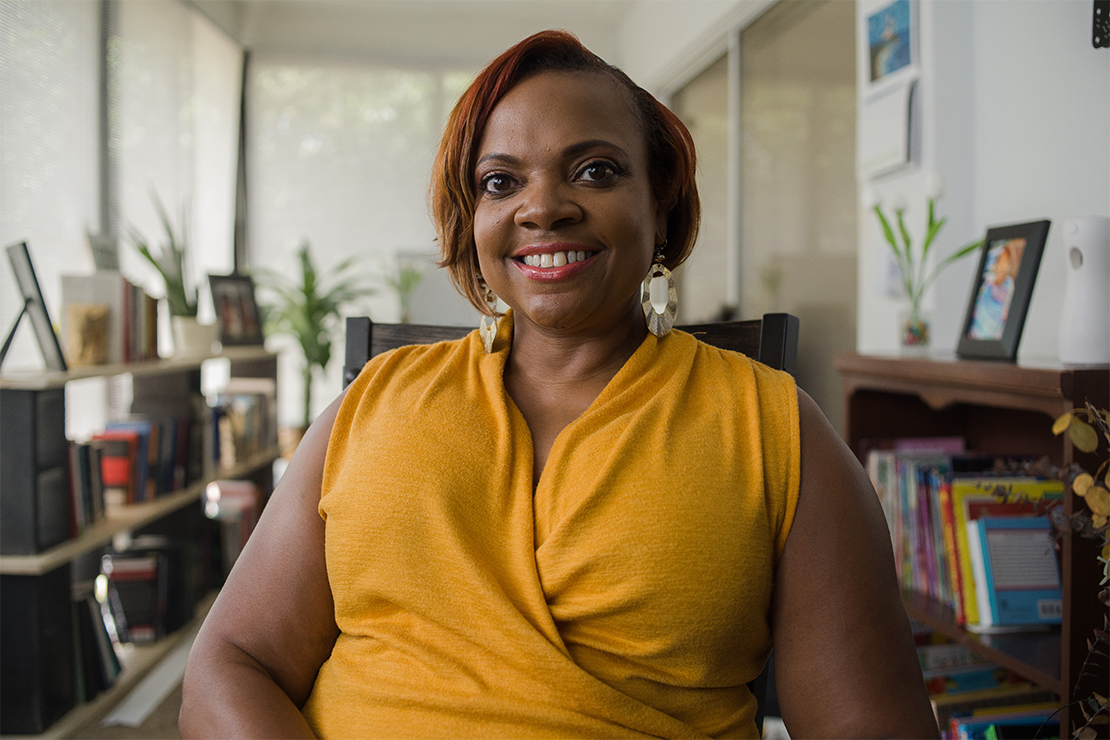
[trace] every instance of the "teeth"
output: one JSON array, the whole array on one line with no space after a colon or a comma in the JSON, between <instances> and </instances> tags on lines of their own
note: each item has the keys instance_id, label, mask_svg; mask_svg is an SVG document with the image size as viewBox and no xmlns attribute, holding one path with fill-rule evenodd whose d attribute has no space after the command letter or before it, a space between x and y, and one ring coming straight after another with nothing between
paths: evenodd
<instances>
[{"instance_id":1,"label":"teeth","mask_svg":"<svg viewBox=\"0 0 1110 740\"><path fill-rule=\"evenodd\" d=\"M590 253L584 250L573 251L526 255L523 259L524 264L534 267L548 268L555 267L561 267L576 262L585 260Z\"/></svg>"}]
</instances>

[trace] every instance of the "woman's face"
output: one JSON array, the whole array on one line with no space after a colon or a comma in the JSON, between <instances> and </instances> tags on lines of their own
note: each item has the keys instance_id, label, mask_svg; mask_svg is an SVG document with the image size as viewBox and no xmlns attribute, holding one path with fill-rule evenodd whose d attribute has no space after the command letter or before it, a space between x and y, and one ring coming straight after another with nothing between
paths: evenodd
<instances>
[{"instance_id":1,"label":"woman's face","mask_svg":"<svg viewBox=\"0 0 1110 740\"><path fill-rule=\"evenodd\" d=\"M652 195L646 144L628 92L611 78L591 73L543 72L518 83L494 108L481 139L474 179L477 192L474 233L481 272L489 287L515 311L517 320L556 330L610 330L639 310L639 287L649 268L655 247L665 237L665 217Z\"/></svg>"}]
</instances>

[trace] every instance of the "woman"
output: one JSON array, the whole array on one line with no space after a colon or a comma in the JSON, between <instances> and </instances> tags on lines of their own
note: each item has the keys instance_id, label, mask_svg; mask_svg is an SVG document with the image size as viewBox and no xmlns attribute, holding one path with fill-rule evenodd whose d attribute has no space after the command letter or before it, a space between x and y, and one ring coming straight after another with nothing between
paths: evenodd
<instances>
[{"instance_id":1,"label":"woman","mask_svg":"<svg viewBox=\"0 0 1110 740\"><path fill-rule=\"evenodd\" d=\"M884 520L865 475L811 400L784 374L700 343L641 307L641 281L681 263L694 243L698 217L691 138L672 113L565 33L545 32L525 40L491 63L463 96L449 120L433 178L433 205L445 263L462 292L490 317L495 295L513 309L493 327L459 341L399 350L374 359L309 430L196 641L187 671L181 719L182 736L510 737L755 736L755 701L744 685L758 674L774 641L779 702L791 736L933 737L937 735L899 597Z\"/></svg>"}]
</instances>

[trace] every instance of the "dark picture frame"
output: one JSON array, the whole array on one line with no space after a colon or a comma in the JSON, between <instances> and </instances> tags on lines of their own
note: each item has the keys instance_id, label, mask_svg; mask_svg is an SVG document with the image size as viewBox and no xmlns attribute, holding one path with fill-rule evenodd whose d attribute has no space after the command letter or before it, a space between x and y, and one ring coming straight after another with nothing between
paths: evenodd
<instances>
[{"instance_id":1,"label":"dark picture frame","mask_svg":"<svg viewBox=\"0 0 1110 740\"><path fill-rule=\"evenodd\" d=\"M957 349L957 356L967 359L1015 360L1050 224L1049 219L989 228L980 257Z\"/></svg>"},{"instance_id":2,"label":"dark picture frame","mask_svg":"<svg viewBox=\"0 0 1110 740\"><path fill-rule=\"evenodd\" d=\"M220 326L220 343L225 346L238 346L261 345L264 341L261 319L255 296L255 287L251 277L238 274L229 275L208 275L209 283L217 320Z\"/></svg>"},{"instance_id":3,"label":"dark picture frame","mask_svg":"<svg viewBox=\"0 0 1110 740\"><path fill-rule=\"evenodd\" d=\"M0 357L0 364L6 355L21 318L25 315L29 317L46 366L50 370L66 372L68 368L59 342L51 321L31 259L27 242L19 242L9 245L6 249L24 304L23 308L16 318L6 339Z\"/></svg>"}]
</instances>

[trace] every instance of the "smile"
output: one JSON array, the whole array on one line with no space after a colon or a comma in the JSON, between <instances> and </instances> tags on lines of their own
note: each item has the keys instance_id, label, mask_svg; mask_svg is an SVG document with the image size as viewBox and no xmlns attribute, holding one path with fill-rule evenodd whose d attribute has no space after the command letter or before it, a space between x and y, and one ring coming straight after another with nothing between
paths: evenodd
<instances>
[{"instance_id":1,"label":"smile","mask_svg":"<svg viewBox=\"0 0 1110 740\"><path fill-rule=\"evenodd\" d=\"M551 253L535 254L526 255L518 259L528 266L542 268L553 268L562 267L577 262L584 261L595 253L590 251L580 250L569 250Z\"/></svg>"}]
</instances>

